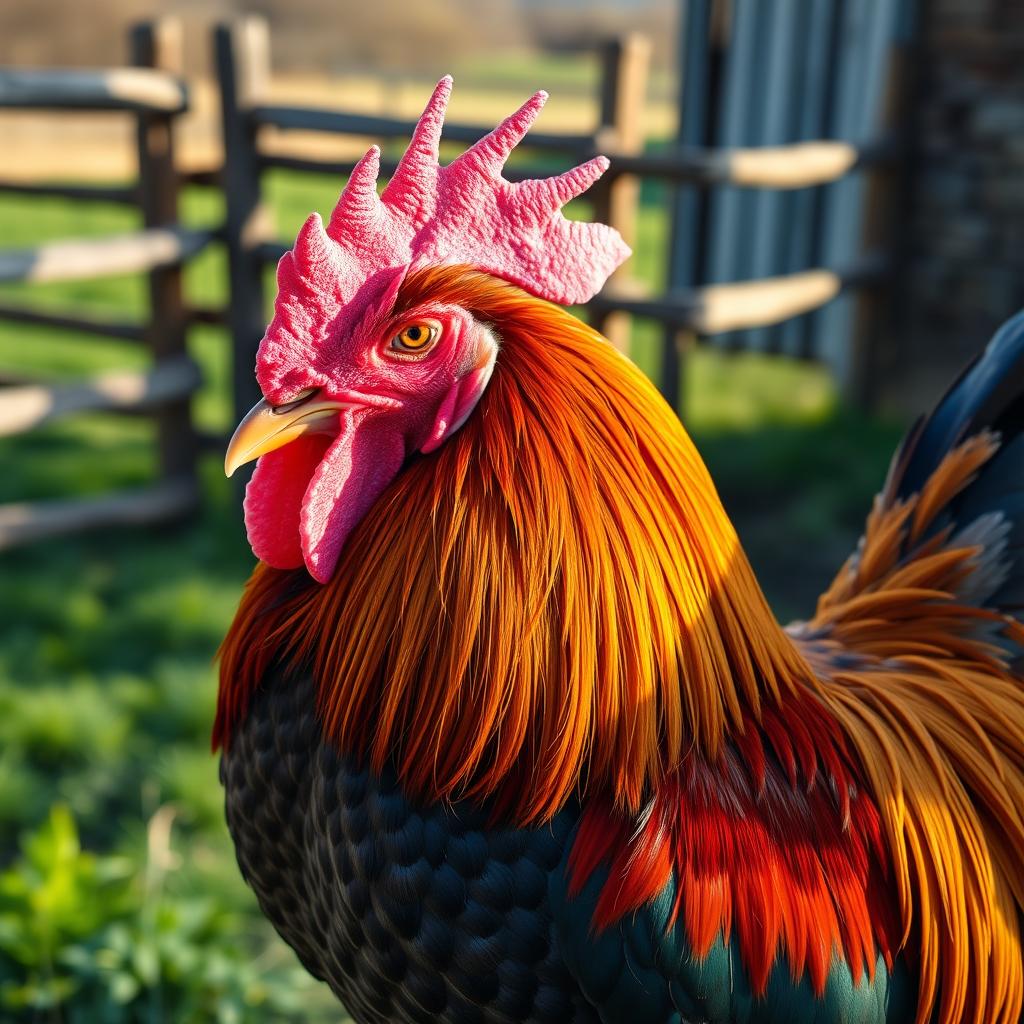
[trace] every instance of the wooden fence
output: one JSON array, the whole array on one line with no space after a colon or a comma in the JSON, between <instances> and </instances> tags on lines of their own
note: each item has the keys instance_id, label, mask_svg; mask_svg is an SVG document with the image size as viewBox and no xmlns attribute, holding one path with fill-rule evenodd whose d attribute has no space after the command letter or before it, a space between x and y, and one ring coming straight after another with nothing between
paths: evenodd
<instances>
[{"instance_id":1,"label":"wooden fence","mask_svg":"<svg viewBox=\"0 0 1024 1024\"><path fill-rule=\"evenodd\" d=\"M156 419L161 480L147 491L88 500L0 507L0 546L102 523L152 522L184 515L197 504L196 458L204 444L223 444L223 438L200 438L191 421L189 399L199 383L198 370L187 354L184 337L190 323L227 324L233 344L233 403L239 417L260 397L252 370L267 315L266 271L292 243L271 238L263 198L262 175L273 168L347 176L356 161L315 159L296 151L268 152L259 143L263 127L407 141L415 125L410 120L269 103L270 51L266 22L250 17L216 27L213 54L220 90L224 166L185 174L175 166L172 133L175 118L188 107L187 89L175 72L180 66L180 31L173 21L140 27L132 34L133 67L103 72L0 71L0 106L125 111L137 121L139 179L126 187L0 181L0 191L125 204L141 210L143 229L126 236L48 243L26 251L0 251L0 280L43 281L142 271L149 276L150 314L145 323L103 321L0 304L0 319L110 336L148 346L155 360L147 373L123 372L72 384L3 379L0 434L20 433L56 417L92 409L149 415ZM602 51L599 115L593 129L576 134L531 132L520 148L547 161L544 167L516 164L506 172L512 180L552 174L551 156L568 166L604 152L611 168L590 193L596 219L612 224L634 243L640 180L655 179L691 199L721 187L760 190L797 190L834 183L864 170L871 183L863 251L846 266L817 266L755 280L667 288L659 294L618 272L589 306L589 318L623 350L628 349L632 317L652 318L665 328L658 385L678 409L681 349L689 339L778 324L826 305L848 288L862 291L862 311L877 308L893 275L880 201L894 170L894 139L886 137L860 147L845 141L812 140L782 146L720 147L689 142L707 137L697 130L658 152L646 152L640 125L647 83L648 46L641 37L631 36L610 42ZM225 310L190 308L182 294L182 266L212 240L226 243L231 297ZM188 183L221 186L225 197L225 224L212 231L186 230L178 220L179 188ZM472 145L493 126L446 123L444 141ZM680 116L704 124L714 111L694 110L685 67ZM860 315L857 329L863 337L878 329L876 321ZM707 203L698 206L698 235L707 232ZM716 0L694 0L692 12L710 11ZM397 161L385 159L382 174L392 173ZM861 355L871 350L861 339L854 348ZM705 47L708 60L721 59Z\"/></svg>"},{"instance_id":2,"label":"wooden fence","mask_svg":"<svg viewBox=\"0 0 1024 1024\"><path fill-rule=\"evenodd\" d=\"M724 185L753 189L794 190L831 183L866 168L882 182L890 173L895 145L889 138L858 147L848 142L822 140L762 148L717 148L681 145L646 153L640 125L647 82L648 45L642 37L632 36L610 42L603 50L599 119L593 130L577 134L530 133L519 147L526 152L563 157L567 166L604 152L611 160L610 169L591 192L596 219L614 225L630 243L634 242L639 179L659 179L671 187L694 186L702 190ZM222 106L232 299L230 316L236 355L235 395L239 413L258 398L250 367L265 326L264 268L278 259L290 243L267 240L263 232L261 175L270 168L348 175L356 163L260 150L259 133L262 127L360 136L381 140L410 138L412 121L315 108L274 105L266 102L270 52L266 24L258 18L248 18L216 28L215 49ZM866 250L845 267L817 267L767 279L666 290L659 295L631 280L624 268L589 305L590 320L624 351L628 348L631 316L655 319L667 328L658 384L672 404L679 407L679 340L689 334L703 336L776 324L824 306L846 289L858 288L876 296L889 278L891 263L884 251ZM491 127L447 122L444 131L445 141L472 144ZM513 180L552 173L550 169L515 165L505 173ZM392 173L398 161L383 160L382 175ZM876 330L877 324L862 323L863 331Z\"/></svg>"},{"instance_id":3,"label":"wooden fence","mask_svg":"<svg viewBox=\"0 0 1024 1024\"><path fill-rule=\"evenodd\" d=\"M188 309L182 293L182 266L211 242L213 232L186 229L179 221L178 205L180 181L174 158L173 129L176 118L188 108L188 91L180 76L181 36L179 24L167 21L138 27L131 35L132 67L95 71L0 70L0 108L107 111L135 118L139 174L136 183L115 187L80 184L39 184L0 180L0 191L27 197L58 196L81 202L111 202L138 209L142 225L138 231L114 236L56 241L21 250L0 250L0 282L43 282L96 278L115 274L146 273L149 285L149 314L144 322L97 319L93 317L52 313L30 305L0 304L0 319L110 337L146 346L154 358L149 370L108 373L80 381L57 382L9 375L0 376L0 436L18 435L58 418L92 410L148 416L155 420L160 479L146 489L82 499L0 505L0 549L19 543L103 525L154 523L180 518L195 508L199 499L196 475L198 444L190 413L190 397L201 383L198 368L186 352L186 326L205 314Z\"/></svg>"}]
</instances>

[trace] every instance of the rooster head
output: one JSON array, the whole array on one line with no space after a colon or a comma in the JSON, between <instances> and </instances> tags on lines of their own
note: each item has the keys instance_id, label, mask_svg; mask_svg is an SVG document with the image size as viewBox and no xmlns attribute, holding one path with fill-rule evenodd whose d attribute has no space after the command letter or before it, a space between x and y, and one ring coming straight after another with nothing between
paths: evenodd
<instances>
[{"instance_id":1,"label":"rooster head","mask_svg":"<svg viewBox=\"0 0 1024 1024\"><path fill-rule=\"evenodd\" d=\"M240 423L226 451L226 473L259 458L244 499L246 530L255 555L273 568L305 568L319 582L329 581L348 536L413 453L430 453L465 422L484 392L498 356L501 325L479 322L467 309L434 301L403 309L397 297L409 271L436 265L461 265L499 277L540 298L565 304L588 301L630 252L618 233L608 226L565 220L561 206L587 189L608 168L600 156L556 177L511 183L502 176L503 165L542 109L547 94L539 92L493 131L445 167L439 164L438 146L452 79L439 82L387 187L378 195L379 150L374 146L356 166L326 226L316 212L303 224L294 246L279 262L275 313L258 350L256 375L264 397Z\"/></svg>"}]
</instances>

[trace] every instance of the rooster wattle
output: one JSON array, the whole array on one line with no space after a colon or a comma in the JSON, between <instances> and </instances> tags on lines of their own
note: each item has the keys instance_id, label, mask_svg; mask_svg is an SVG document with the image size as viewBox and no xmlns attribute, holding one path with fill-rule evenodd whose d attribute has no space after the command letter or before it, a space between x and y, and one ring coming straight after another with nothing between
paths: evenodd
<instances>
[{"instance_id":1,"label":"rooster wattle","mask_svg":"<svg viewBox=\"0 0 1024 1024\"><path fill-rule=\"evenodd\" d=\"M280 264L276 313L260 349L256 374L266 399L241 424L227 455L228 470L259 456L244 506L250 542L260 560L221 653L221 684L215 733L238 863L270 919L312 973L328 982L357 1021L787 1024L1018 1024L1024 990L1020 929L1024 883L1024 316L1011 321L900 448L855 552L808 622L784 629L776 623L694 445L652 385L598 334L554 304L588 300L629 252L611 228L564 220L559 208L594 182L607 165L600 158L551 180L507 183L500 170L544 103L541 93L453 163L439 167L438 146L450 80L439 83L396 174L378 197L376 149L357 166L326 228L314 214Z\"/></svg>"}]
</instances>

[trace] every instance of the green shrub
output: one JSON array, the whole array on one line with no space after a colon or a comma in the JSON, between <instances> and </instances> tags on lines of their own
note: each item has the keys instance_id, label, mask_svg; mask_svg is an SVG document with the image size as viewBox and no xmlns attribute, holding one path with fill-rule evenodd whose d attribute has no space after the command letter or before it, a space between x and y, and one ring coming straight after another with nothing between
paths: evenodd
<instances>
[{"instance_id":1,"label":"green shrub","mask_svg":"<svg viewBox=\"0 0 1024 1024\"><path fill-rule=\"evenodd\" d=\"M115 855L96 855L81 848L76 824L67 806L56 805L43 825L22 838L20 857L0 875L0 1005L5 1020L52 1020L75 1024L155 1024L161 1022L237 1024L254 1019L268 1021L292 1018L312 1004L329 1005L316 985L284 949L274 944L257 957L245 933L245 919L203 896L174 896L167 883L179 864L170 842L174 809L166 804L151 817L147 831L147 857L142 874L135 872L131 858Z\"/></svg>"}]
</instances>

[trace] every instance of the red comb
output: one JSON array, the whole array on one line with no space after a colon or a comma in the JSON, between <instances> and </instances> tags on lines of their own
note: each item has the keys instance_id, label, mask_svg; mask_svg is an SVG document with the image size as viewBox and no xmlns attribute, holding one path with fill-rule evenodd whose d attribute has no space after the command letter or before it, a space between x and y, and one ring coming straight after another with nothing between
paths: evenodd
<instances>
[{"instance_id":1,"label":"red comb","mask_svg":"<svg viewBox=\"0 0 1024 1024\"><path fill-rule=\"evenodd\" d=\"M501 176L505 162L532 125L548 96L540 91L500 125L446 167L439 166L438 149L452 78L441 79L416 127L410 144L382 196L376 193L380 149L372 147L354 169L326 227L316 212L302 226L293 249L282 257L278 267L279 290L274 316L259 351L257 374L265 394L288 391L289 367L325 365L335 347L369 311L375 309L411 266L464 263L511 282L544 299L564 304L588 301L631 252L616 230L607 225L569 221L560 214L563 205L589 188L609 166L606 158L598 157L555 177L512 184Z\"/></svg>"}]
</instances>

